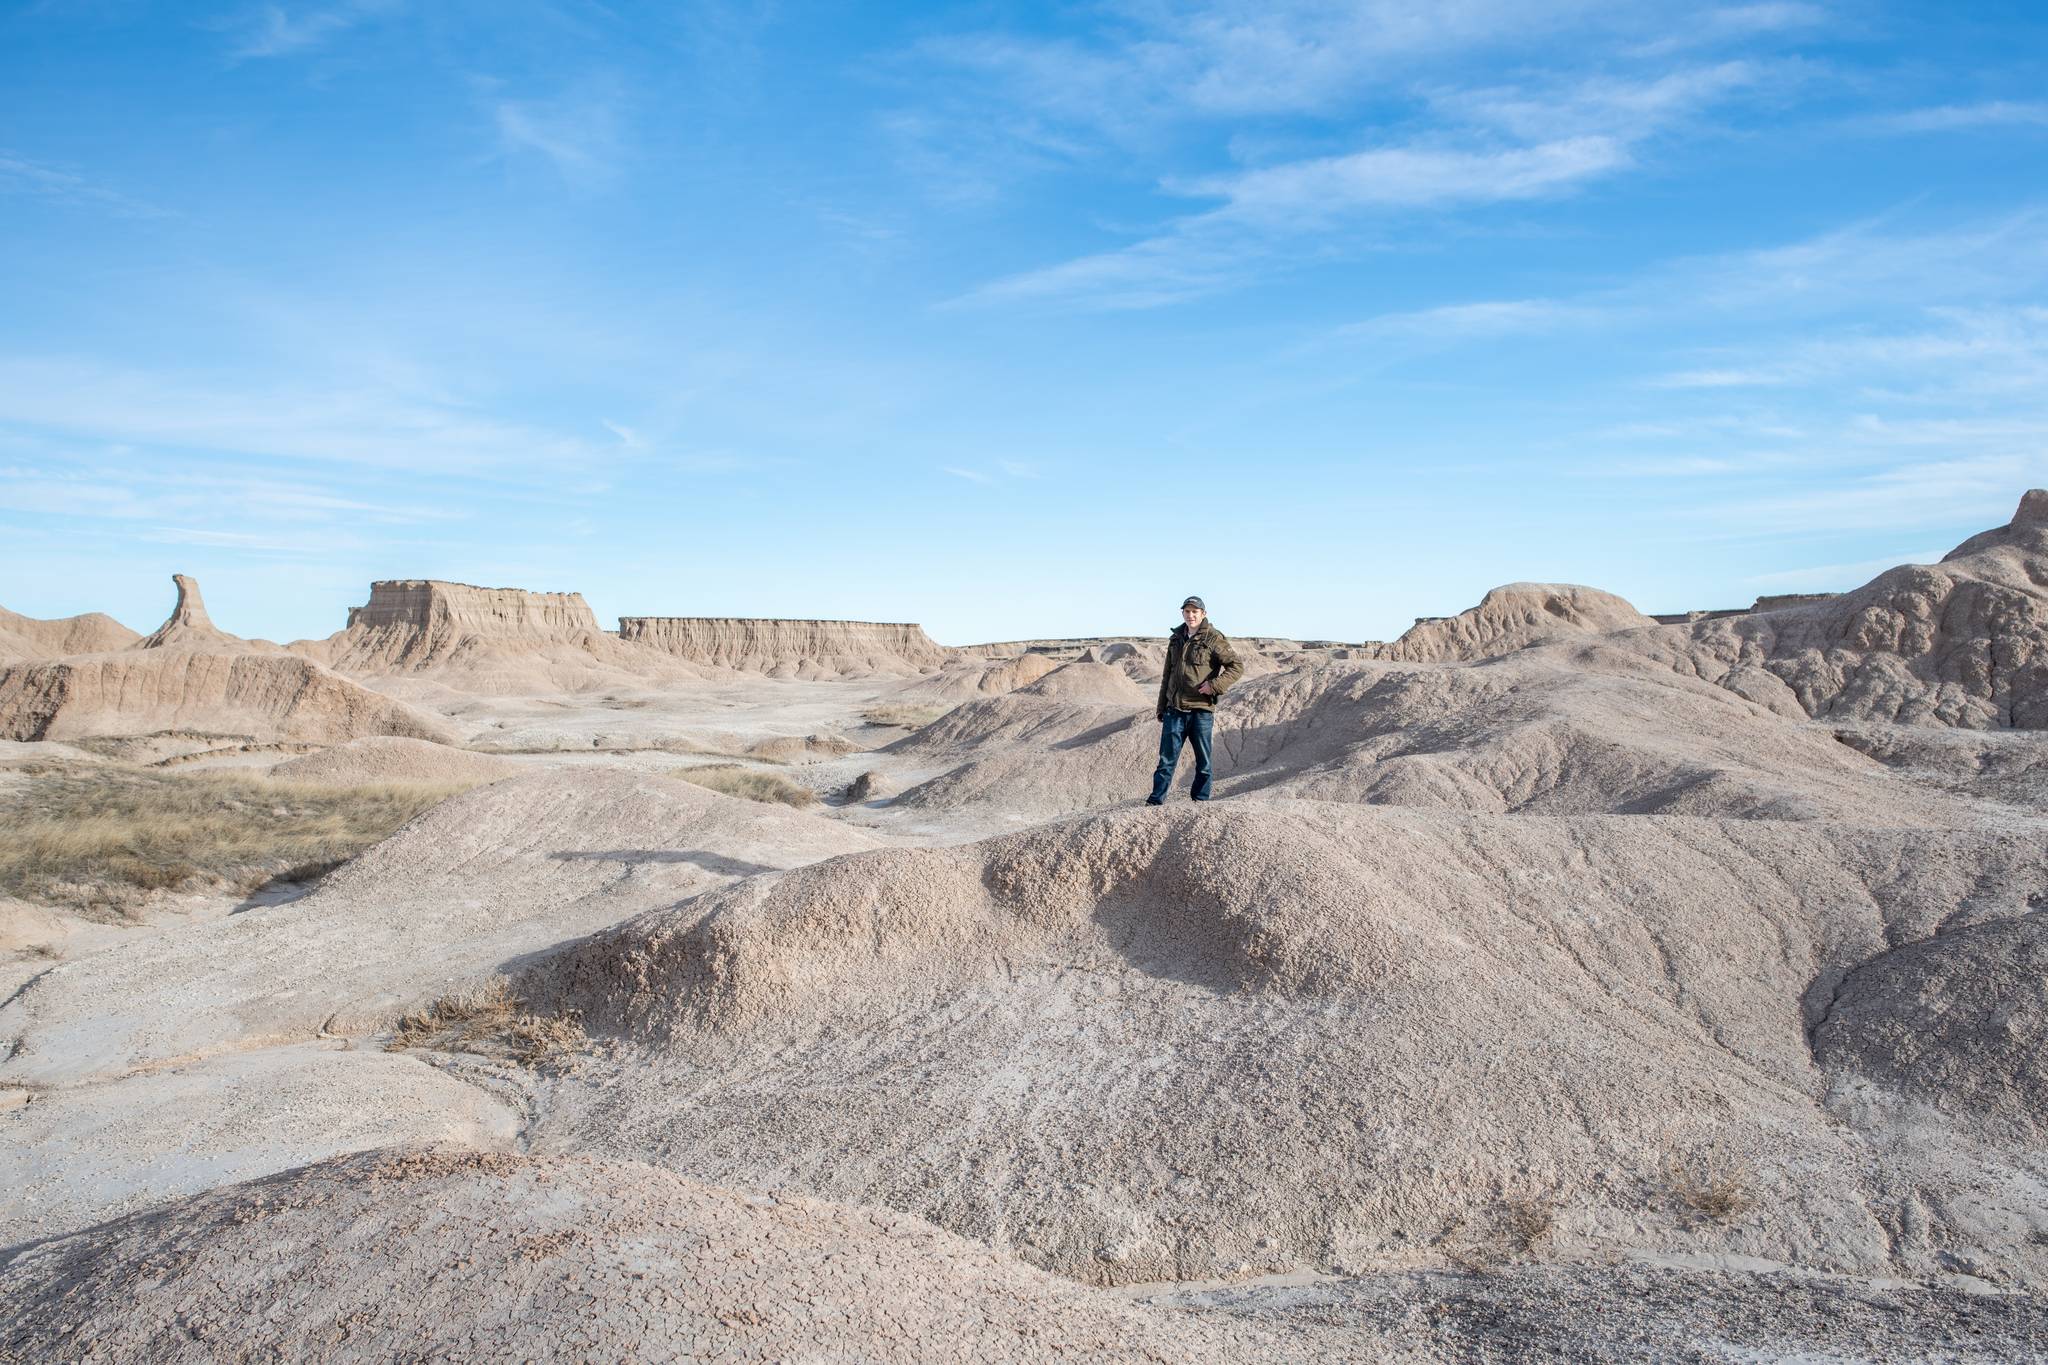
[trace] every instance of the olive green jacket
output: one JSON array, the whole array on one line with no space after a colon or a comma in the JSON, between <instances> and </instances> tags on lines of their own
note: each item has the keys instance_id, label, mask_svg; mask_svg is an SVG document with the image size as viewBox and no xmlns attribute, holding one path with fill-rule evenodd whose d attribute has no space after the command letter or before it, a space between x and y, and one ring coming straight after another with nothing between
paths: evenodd
<instances>
[{"instance_id":1,"label":"olive green jacket","mask_svg":"<svg viewBox=\"0 0 2048 1365\"><path fill-rule=\"evenodd\" d=\"M1168 709L1214 711L1216 699L1242 676L1243 666L1228 638L1205 619L1191 639L1185 624L1176 628L1169 639L1157 706L1158 717L1163 719ZM1198 690L1203 681L1209 682L1214 693L1206 695Z\"/></svg>"}]
</instances>

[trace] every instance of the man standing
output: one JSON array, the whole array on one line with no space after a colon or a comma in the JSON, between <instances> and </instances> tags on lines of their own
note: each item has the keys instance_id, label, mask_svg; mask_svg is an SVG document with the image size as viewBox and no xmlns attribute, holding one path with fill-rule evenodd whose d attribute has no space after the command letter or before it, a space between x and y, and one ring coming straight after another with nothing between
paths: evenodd
<instances>
[{"instance_id":1,"label":"man standing","mask_svg":"<svg viewBox=\"0 0 2048 1365\"><path fill-rule=\"evenodd\" d=\"M1210 799L1212 779L1211 759L1213 722L1216 699L1242 676L1242 664L1227 638L1207 620L1205 604L1199 596L1189 596L1182 606L1183 625L1170 635L1156 713L1162 724L1159 761L1147 805L1161 805L1171 786L1182 744L1191 740L1194 752L1194 773L1190 796L1198 802Z\"/></svg>"}]
</instances>

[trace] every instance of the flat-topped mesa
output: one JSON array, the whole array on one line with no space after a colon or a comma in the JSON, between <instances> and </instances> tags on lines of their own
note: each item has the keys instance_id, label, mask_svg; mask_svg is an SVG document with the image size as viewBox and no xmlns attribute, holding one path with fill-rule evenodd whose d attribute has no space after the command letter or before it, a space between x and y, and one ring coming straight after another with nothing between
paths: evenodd
<instances>
[{"instance_id":1,"label":"flat-topped mesa","mask_svg":"<svg viewBox=\"0 0 2048 1365\"><path fill-rule=\"evenodd\" d=\"M583 636L603 633L592 611L578 592L537 592L508 588L489 588L437 580L393 580L373 582L369 602L349 610L348 628L369 631L397 628L412 631L454 629L493 637L573 642Z\"/></svg>"},{"instance_id":2,"label":"flat-topped mesa","mask_svg":"<svg viewBox=\"0 0 2048 1365\"><path fill-rule=\"evenodd\" d=\"M691 662L765 673L775 677L811 678L847 674L915 674L940 665L950 656L915 623L801 619L706 617L621 617L619 635L622 640L643 644Z\"/></svg>"},{"instance_id":3,"label":"flat-topped mesa","mask_svg":"<svg viewBox=\"0 0 2048 1365\"><path fill-rule=\"evenodd\" d=\"M373 582L368 603L350 610L347 627L324 640L295 642L291 648L345 673L362 676L424 675L424 680L466 692L491 695L521 695L667 683L701 678L702 672L652 649L625 643L602 629L581 594L484 587L447 581L410 579Z\"/></svg>"}]
</instances>

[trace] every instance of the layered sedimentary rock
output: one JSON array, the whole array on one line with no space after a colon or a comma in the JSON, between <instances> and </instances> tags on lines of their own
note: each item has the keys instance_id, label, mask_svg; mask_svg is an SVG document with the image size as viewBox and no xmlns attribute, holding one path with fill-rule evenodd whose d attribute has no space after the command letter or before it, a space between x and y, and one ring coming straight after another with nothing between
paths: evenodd
<instances>
[{"instance_id":1,"label":"layered sedimentary rock","mask_svg":"<svg viewBox=\"0 0 2048 1365\"><path fill-rule=\"evenodd\" d=\"M125 648L139 640L138 634L101 612L41 621L0 608L0 658L44 658Z\"/></svg>"},{"instance_id":2,"label":"layered sedimentary rock","mask_svg":"<svg viewBox=\"0 0 2048 1365\"><path fill-rule=\"evenodd\" d=\"M346 673L375 677L422 675L461 691L514 694L558 690L574 690L702 676L696 671L603 631L580 593L481 587L437 580L395 580L373 582L368 603L350 610L347 628L323 641L300 641L293 648Z\"/></svg>"},{"instance_id":3,"label":"layered sedimentary rock","mask_svg":"<svg viewBox=\"0 0 2048 1365\"><path fill-rule=\"evenodd\" d=\"M129 648L16 664L0 670L0 738L20 740L62 739L185 730L263 740L294 740L336 743L367 735L394 735L445 741L450 737L442 724L401 703L368 690L312 662L266 642L244 640L219 630L209 620L195 580L177 574L178 604L162 628Z\"/></svg>"},{"instance_id":4,"label":"layered sedimentary rock","mask_svg":"<svg viewBox=\"0 0 2048 1365\"><path fill-rule=\"evenodd\" d=\"M396 735L452 743L446 727L403 703L376 694L308 660L287 654L130 651L14 665L0 672L0 739L55 740L184 730L262 741L291 739L335 744L366 735Z\"/></svg>"},{"instance_id":5,"label":"layered sedimentary rock","mask_svg":"<svg viewBox=\"0 0 2048 1365\"><path fill-rule=\"evenodd\" d=\"M1624 644L1788 714L1973 728L2048 728L2048 489L2027 491L2011 523L1970 538L1935 565L1904 565L1887 571L1861 588L1810 603L1625 636Z\"/></svg>"},{"instance_id":6,"label":"layered sedimentary rock","mask_svg":"<svg viewBox=\"0 0 2048 1365\"><path fill-rule=\"evenodd\" d=\"M261 652L276 652L279 647L267 641L251 641L223 632L212 622L196 579L183 574L173 574L173 580L177 593L177 601L172 613L156 631L136 643L135 648L199 651L250 650Z\"/></svg>"},{"instance_id":7,"label":"layered sedimentary rock","mask_svg":"<svg viewBox=\"0 0 2048 1365\"><path fill-rule=\"evenodd\" d=\"M693 617L621 617L620 639L640 643L692 662L766 674L771 677L808 679L853 675L911 675L939 666L949 655L916 624L833 620Z\"/></svg>"}]
</instances>

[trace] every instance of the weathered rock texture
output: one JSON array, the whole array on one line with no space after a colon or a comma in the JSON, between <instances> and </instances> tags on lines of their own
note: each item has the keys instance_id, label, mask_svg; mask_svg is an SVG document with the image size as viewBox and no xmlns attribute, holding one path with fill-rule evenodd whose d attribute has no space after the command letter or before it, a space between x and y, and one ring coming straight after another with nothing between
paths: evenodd
<instances>
[{"instance_id":1,"label":"weathered rock texture","mask_svg":"<svg viewBox=\"0 0 2048 1365\"><path fill-rule=\"evenodd\" d=\"M1791 707L1812 716L1974 728L2048 728L2048 489L2027 491L2011 523L1966 540L1936 565L1908 565L1888 570L1861 588L1813 603L1630 635L1627 645L1777 709Z\"/></svg>"},{"instance_id":2,"label":"weathered rock texture","mask_svg":"<svg viewBox=\"0 0 2048 1365\"><path fill-rule=\"evenodd\" d=\"M1848 819L1870 824L1975 823L1988 815L1962 793L1934 791L1836 741L1831 733L1789 720L1726 690L1620 650L1571 660L1547 645L1475 665L1443 666L1352 662L1290 669L1240 683L1218 709L1215 731L1222 797L1267 792L1324 800L1522 814L1677 814L1784 819ZM1020 813L1047 816L1131 800L1143 794L1159 735L1146 705L1038 696L1027 690L971 701L884 751L924 765L952 765L903 794L906 807L985 816L992 824Z\"/></svg>"},{"instance_id":3,"label":"weathered rock texture","mask_svg":"<svg viewBox=\"0 0 2048 1365\"><path fill-rule=\"evenodd\" d=\"M173 580L177 593L177 601L172 613L156 631L136 644L135 648L207 652L238 651L275 652L279 648L270 642L246 640L219 630L210 619L197 580L183 574L173 574Z\"/></svg>"},{"instance_id":4,"label":"weathered rock texture","mask_svg":"<svg viewBox=\"0 0 2048 1365\"><path fill-rule=\"evenodd\" d=\"M203 1196L26 1250L0 1270L0 1352L17 1359L188 1362L240 1360L663 1361L1100 1362L1239 1359L1246 1332L1089 1293L913 1219L881 1211L716 1189L633 1163L402 1149L341 1158Z\"/></svg>"},{"instance_id":5,"label":"weathered rock texture","mask_svg":"<svg viewBox=\"0 0 2048 1365\"><path fill-rule=\"evenodd\" d=\"M254 741L290 740L337 743L365 735L395 735L444 741L450 736L441 722L266 642L244 640L221 631L209 620L195 580L177 574L178 604L170 618L154 634L124 649L13 665L0 669L0 739L36 740L128 735L178 730L237 736Z\"/></svg>"},{"instance_id":6,"label":"weathered rock texture","mask_svg":"<svg viewBox=\"0 0 2048 1365\"><path fill-rule=\"evenodd\" d=\"M1621 598L1599 590L1572 585L1517 583L1491 589L1476 606L1453 617L1420 622L1391 644L1363 647L1356 655L1402 662L1472 661L1504 654L1544 641L1652 625L1651 621Z\"/></svg>"},{"instance_id":7,"label":"weathered rock texture","mask_svg":"<svg viewBox=\"0 0 2048 1365\"><path fill-rule=\"evenodd\" d=\"M873 675L911 675L939 666L949 655L914 623L752 618L621 617L620 639L642 643L671 655L697 663L766 674L771 677L807 679Z\"/></svg>"},{"instance_id":8,"label":"weathered rock texture","mask_svg":"<svg viewBox=\"0 0 2048 1365\"><path fill-rule=\"evenodd\" d=\"M905 686L891 697L899 704L944 706L970 699L1007 694L1038 681L1062 665L1047 656L1029 653L1013 658L988 658L965 655L948 661L945 666Z\"/></svg>"},{"instance_id":9,"label":"weathered rock texture","mask_svg":"<svg viewBox=\"0 0 2048 1365\"><path fill-rule=\"evenodd\" d=\"M1831 1087L1911 1085L1859 1047L1816 1062L1808 1032L1835 994L1856 999L1872 959L1964 933L2019 935L2048 867L2043 830L1884 830L1767 820L1493 816L1257 798L1081 817L964 847L880 850L745 883L634 920L529 973L524 993L637 1047L541 1122L535 1147L628 1154L726 1185L777 1186L914 1213L1084 1281L1140 1282L1373 1262L1459 1247L1520 1189L1555 1195L1560 1225L1596 1254L1633 1247L1750 1255L1850 1272L1935 1274L1961 1256L2001 1283L2048 1284L2048 1213L2033 1192L2048 1166L2038 1147L1957 1125L1943 1150L1873 1155L1891 1121L1844 1121ZM1955 1101L2035 1125L2048 1113L2036 1063L1988 1017L1915 1032L1916 1076L1960 1076L1994 1061L1997 1079ZM1739 1171L1754 1211L1725 1225L1692 1217L1679 1171L1705 1181L1718 1163ZM2036 997L2013 995L2013 1021L2024 1034ZM2015 991L2026 960L1999 946Z\"/></svg>"},{"instance_id":10,"label":"weathered rock texture","mask_svg":"<svg viewBox=\"0 0 2048 1365\"><path fill-rule=\"evenodd\" d=\"M348 627L323 641L296 641L293 648L344 672L367 677L417 676L464 692L515 695L552 691L579 691L702 676L701 671L604 632L580 595L482 587L436 580L396 580L373 582L369 602L350 611Z\"/></svg>"},{"instance_id":11,"label":"weathered rock texture","mask_svg":"<svg viewBox=\"0 0 2048 1365\"><path fill-rule=\"evenodd\" d=\"M43 658L122 649L134 643L141 637L114 619L99 612L50 620L38 620L0 608L0 658L15 659Z\"/></svg>"}]
</instances>

